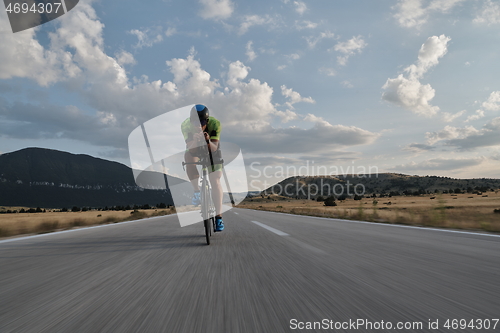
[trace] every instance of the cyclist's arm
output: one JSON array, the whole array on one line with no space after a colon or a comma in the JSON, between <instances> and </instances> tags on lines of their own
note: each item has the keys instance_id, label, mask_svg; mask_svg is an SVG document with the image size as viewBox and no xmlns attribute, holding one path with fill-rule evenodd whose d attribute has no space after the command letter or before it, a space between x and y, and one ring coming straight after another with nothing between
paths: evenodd
<instances>
[{"instance_id":1,"label":"cyclist's arm","mask_svg":"<svg viewBox=\"0 0 500 333\"><path fill-rule=\"evenodd\" d=\"M214 152L218 149L219 141L220 140L212 139L208 141L208 146L211 152Z\"/></svg>"},{"instance_id":2,"label":"cyclist's arm","mask_svg":"<svg viewBox=\"0 0 500 333\"><path fill-rule=\"evenodd\" d=\"M203 137L203 136L195 134L191 140L190 141L186 141L187 147L188 150L191 151L201 146L202 146L201 141ZM208 140L208 136L205 136L205 141L207 142L208 148L210 151L214 152L218 149L219 141L219 140L214 139Z\"/></svg>"},{"instance_id":3,"label":"cyclist's arm","mask_svg":"<svg viewBox=\"0 0 500 333\"><path fill-rule=\"evenodd\" d=\"M205 138L207 141L209 145L209 149L213 152L214 152L218 149L219 145L219 141L221 132L221 125L219 121L214 118L209 121L213 122L212 121L214 122L212 129L210 130L210 134L206 133Z\"/></svg>"},{"instance_id":4,"label":"cyclist's arm","mask_svg":"<svg viewBox=\"0 0 500 333\"><path fill-rule=\"evenodd\" d=\"M204 138L207 143L208 147L208 148L211 152L215 152L218 149L219 141L218 139L210 139L210 135L206 132L204 132Z\"/></svg>"},{"instance_id":5,"label":"cyclist's arm","mask_svg":"<svg viewBox=\"0 0 500 333\"><path fill-rule=\"evenodd\" d=\"M205 140L203 132L200 130L194 133L190 132L186 134L185 135L186 148L191 152L193 152L199 147L204 145Z\"/></svg>"}]
</instances>

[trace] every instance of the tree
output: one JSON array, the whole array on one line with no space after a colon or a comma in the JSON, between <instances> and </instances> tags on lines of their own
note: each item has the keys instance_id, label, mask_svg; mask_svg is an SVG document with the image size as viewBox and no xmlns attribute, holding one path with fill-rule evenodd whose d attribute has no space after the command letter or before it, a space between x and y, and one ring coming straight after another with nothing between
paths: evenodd
<instances>
[{"instance_id":1,"label":"tree","mask_svg":"<svg viewBox=\"0 0 500 333\"><path fill-rule=\"evenodd\" d=\"M335 197L333 196L329 196L329 197L325 199L324 204L324 206L337 206L336 202L335 201Z\"/></svg>"}]
</instances>

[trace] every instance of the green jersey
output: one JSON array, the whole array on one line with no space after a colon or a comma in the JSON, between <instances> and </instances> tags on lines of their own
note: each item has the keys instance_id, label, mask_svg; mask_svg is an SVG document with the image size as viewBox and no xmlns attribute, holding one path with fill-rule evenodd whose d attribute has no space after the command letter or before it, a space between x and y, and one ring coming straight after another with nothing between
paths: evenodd
<instances>
[{"instance_id":1,"label":"green jersey","mask_svg":"<svg viewBox=\"0 0 500 333\"><path fill-rule=\"evenodd\" d=\"M220 121L215 118L210 116L208 119L207 125L204 131L208 133L211 140L220 140L221 126ZM195 128L188 117L181 125L181 130L183 134L184 138L186 142L192 140L193 135L195 132Z\"/></svg>"}]
</instances>

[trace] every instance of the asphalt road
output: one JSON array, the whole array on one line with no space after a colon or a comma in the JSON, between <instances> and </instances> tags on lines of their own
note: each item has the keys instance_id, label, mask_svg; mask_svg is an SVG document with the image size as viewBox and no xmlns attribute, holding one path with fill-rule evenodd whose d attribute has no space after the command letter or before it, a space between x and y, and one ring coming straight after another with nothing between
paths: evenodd
<instances>
[{"instance_id":1,"label":"asphalt road","mask_svg":"<svg viewBox=\"0 0 500 333\"><path fill-rule=\"evenodd\" d=\"M469 233L458 233L355 222L235 209L224 214L226 230L215 235L211 246L206 246L202 223L180 228L176 216L171 216L5 242L0 242L0 332L287 332L313 321L344 328L335 331L370 332L368 324L352 325L353 321L366 320L375 325L393 325L391 332L404 331L395 327L399 323L414 325L411 332L472 332L472 328L448 330L443 327L447 319L464 319L478 326L479 320L500 318L500 237ZM438 321L439 329L428 329L429 321ZM500 332L500 322L496 328L493 332Z\"/></svg>"}]
</instances>

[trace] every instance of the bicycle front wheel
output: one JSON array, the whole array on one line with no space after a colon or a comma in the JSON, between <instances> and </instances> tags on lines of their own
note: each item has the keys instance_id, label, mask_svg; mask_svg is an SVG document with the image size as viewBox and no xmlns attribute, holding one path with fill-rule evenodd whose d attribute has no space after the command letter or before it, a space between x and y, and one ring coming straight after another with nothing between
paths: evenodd
<instances>
[{"instance_id":1,"label":"bicycle front wheel","mask_svg":"<svg viewBox=\"0 0 500 333\"><path fill-rule=\"evenodd\" d=\"M205 233L207 245L210 245L211 229L211 220L209 216L209 205L210 191L206 177L206 175L204 175L205 177L203 178L202 185L201 201L202 215L204 223Z\"/></svg>"}]
</instances>

